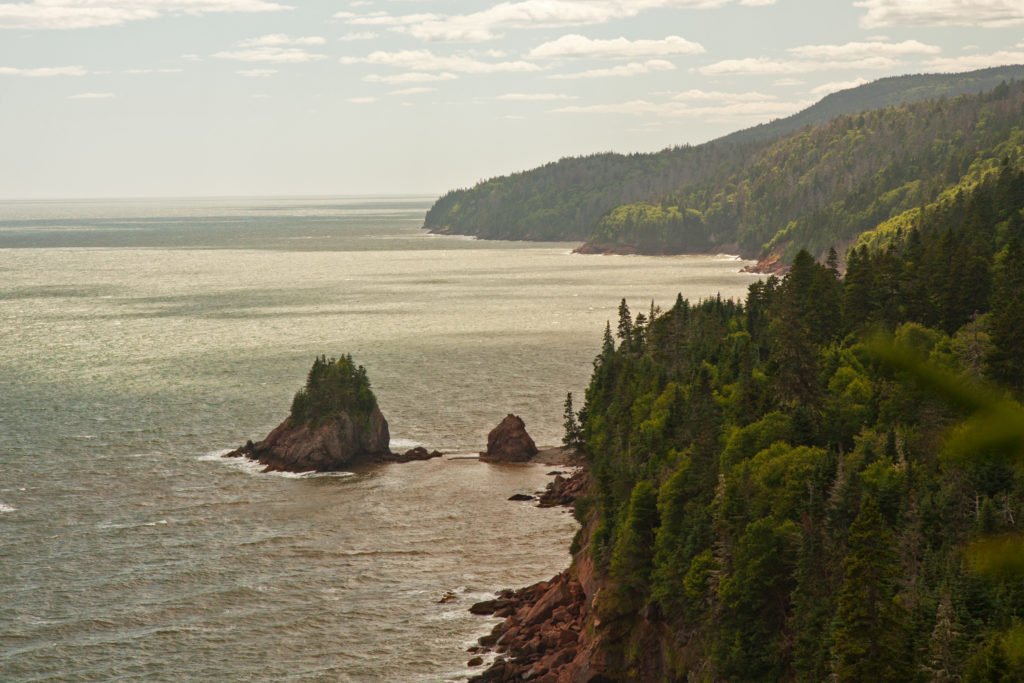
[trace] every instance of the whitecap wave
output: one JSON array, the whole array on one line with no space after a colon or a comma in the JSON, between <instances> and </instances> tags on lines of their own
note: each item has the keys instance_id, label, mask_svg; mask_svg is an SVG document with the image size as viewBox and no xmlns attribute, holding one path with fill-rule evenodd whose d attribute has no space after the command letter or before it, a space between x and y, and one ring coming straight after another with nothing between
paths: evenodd
<instances>
[{"instance_id":1,"label":"whitecap wave","mask_svg":"<svg viewBox=\"0 0 1024 683\"><path fill-rule=\"evenodd\" d=\"M263 472L265 466L257 461L244 457L234 457L230 458L224 457L227 453L231 453L233 449L222 449L197 456L199 461L216 462L227 465L253 476L270 476L289 479L324 478L342 478L354 476L353 472L342 471L326 472L304 472L300 473L286 472Z\"/></svg>"},{"instance_id":2,"label":"whitecap wave","mask_svg":"<svg viewBox=\"0 0 1024 683\"><path fill-rule=\"evenodd\" d=\"M0 502L0 513L5 513L14 512L18 509L15 507L2 502Z\"/></svg>"},{"instance_id":3,"label":"whitecap wave","mask_svg":"<svg viewBox=\"0 0 1024 683\"><path fill-rule=\"evenodd\" d=\"M389 443L389 446L392 451L405 451L423 445L421 442L415 440L398 438L392 438Z\"/></svg>"}]
</instances>

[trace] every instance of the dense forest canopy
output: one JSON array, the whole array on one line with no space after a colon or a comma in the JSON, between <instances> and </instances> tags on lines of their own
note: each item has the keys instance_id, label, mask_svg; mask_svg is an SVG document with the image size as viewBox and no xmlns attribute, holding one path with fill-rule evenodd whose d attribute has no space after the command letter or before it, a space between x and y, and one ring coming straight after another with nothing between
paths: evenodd
<instances>
[{"instance_id":1,"label":"dense forest canopy","mask_svg":"<svg viewBox=\"0 0 1024 683\"><path fill-rule=\"evenodd\" d=\"M965 74L913 76L886 79L830 96L796 116L700 145L671 148L652 154L606 154L562 160L528 172L487 180L470 189L450 192L438 200L425 217L425 227L434 231L501 239L586 240L594 247L649 253L675 253L735 250L748 257L776 256L788 262L801 247L821 256L831 244L845 245L881 222L931 202L1009 154L1019 154L1024 93L1024 67L1004 67Z\"/></svg>"},{"instance_id":2,"label":"dense forest canopy","mask_svg":"<svg viewBox=\"0 0 1024 683\"><path fill-rule=\"evenodd\" d=\"M571 438L583 442L593 478L591 493L577 502L576 513L584 526L574 550L592 557L603 584L595 599L596 629L614 680L1024 681L1024 587L1019 574L985 574L968 548L979 538L1016 539L1024 502L1022 475L1000 449L1008 444L1021 450L1024 385L1024 164L1009 155L972 185L916 211L913 222L852 250L845 278L840 276L835 250L821 264L806 251L796 253L788 275L753 284L745 302L678 300L672 309L633 316L623 300L614 338L609 325L586 396ZM930 386L917 380L913 364L888 361L884 348L895 349L943 380ZM969 395L991 395L998 409L974 418ZM1018 108L1016 87L970 105L1008 101ZM967 100L925 105L938 120ZM867 115L885 132L890 112Z\"/></svg>"}]
</instances>

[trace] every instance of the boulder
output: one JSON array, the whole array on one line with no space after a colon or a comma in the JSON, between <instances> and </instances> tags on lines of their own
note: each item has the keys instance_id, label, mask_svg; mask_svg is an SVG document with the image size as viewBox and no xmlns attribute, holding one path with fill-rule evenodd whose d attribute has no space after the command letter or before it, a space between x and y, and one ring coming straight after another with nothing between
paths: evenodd
<instances>
[{"instance_id":1,"label":"boulder","mask_svg":"<svg viewBox=\"0 0 1024 683\"><path fill-rule=\"evenodd\" d=\"M480 454L480 460L487 462L506 463L518 463L530 461L539 452L533 440L527 432L523 420L515 415L509 414L489 433L488 438L487 450Z\"/></svg>"},{"instance_id":2,"label":"boulder","mask_svg":"<svg viewBox=\"0 0 1024 683\"><path fill-rule=\"evenodd\" d=\"M347 411L341 411L325 419L297 424L290 418L285 420L261 441L254 443L250 441L240 448L228 454L227 457L246 457L257 461L266 466L264 471L323 472L349 469L369 461L375 461L391 455L388 444L390 440L388 424L377 406L364 419L354 420Z\"/></svg>"}]
</instances>

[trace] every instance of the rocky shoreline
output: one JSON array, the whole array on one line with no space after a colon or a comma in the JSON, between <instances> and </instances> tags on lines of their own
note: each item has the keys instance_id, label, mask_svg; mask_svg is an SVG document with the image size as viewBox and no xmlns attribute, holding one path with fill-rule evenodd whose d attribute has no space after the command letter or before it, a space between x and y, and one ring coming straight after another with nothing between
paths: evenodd
<instances>
[{"instance_id":1,"label":"rocky shoreline","mask_svg":"<svg viewBox=\"0 0 1024 683\"><path fill-rule=\"evenodd\" d=\"M587 625L591 622L590 606L596 586L592 564L581 552L569 568L552 578L521 589L500 591L494 599L476 603L469 609L473 614L499 617L504 619L468 651L475 656L467 662L469 666L482 666L483 655L497 653L493 663L484 671L468 680L477 683L500 683L527 680L543 683L567 683L601 681L594 659L594 643ZM571 506L586 488L589 476L584 467L570 477L556 476L541 497L541 507Z\"/></svg>"}]
</instances>

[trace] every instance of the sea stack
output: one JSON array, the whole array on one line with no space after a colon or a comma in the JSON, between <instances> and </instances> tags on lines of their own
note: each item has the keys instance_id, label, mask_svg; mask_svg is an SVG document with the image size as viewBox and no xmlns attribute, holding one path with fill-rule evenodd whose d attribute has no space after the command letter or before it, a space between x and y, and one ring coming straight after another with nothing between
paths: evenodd
<instances>
[{"instance_id":1,"label":"sea stack","mask_svg":"<svg viewBox=\"0 0 1024 683\"><path fill-rule=\"evenodd\" d=\"M290 416L258 443L250 441L226 457L247 457L267 466L265 471L322 472L345 470L367 462L377 462L391 459L389 427L373 396L364 366L355 366L350 355L336 359L323 356L316 359L308 375L306 386L295 395Z\"/></svg>"},{"instance_id":2,"label":"sea stack","mask_svg":"<svg viewBox=\"0 0 1024 683\"><path fill-rule=\"evenodd\" d=\"M488 435L487 450L480 454L480 461L500 463L518 463L527 462L537 455L538 450L533 440L527 432L523 420L515 415L509 414Z\"/></svg>"}]
</instances>

